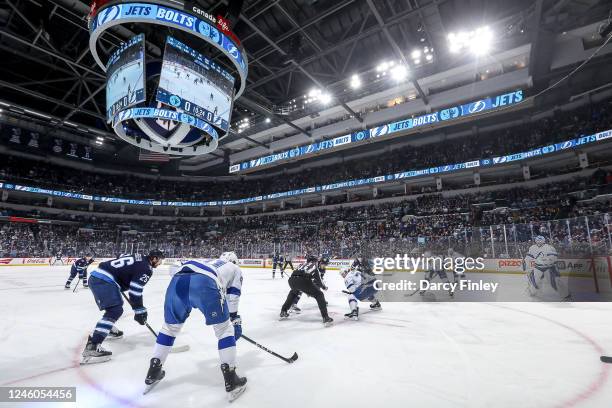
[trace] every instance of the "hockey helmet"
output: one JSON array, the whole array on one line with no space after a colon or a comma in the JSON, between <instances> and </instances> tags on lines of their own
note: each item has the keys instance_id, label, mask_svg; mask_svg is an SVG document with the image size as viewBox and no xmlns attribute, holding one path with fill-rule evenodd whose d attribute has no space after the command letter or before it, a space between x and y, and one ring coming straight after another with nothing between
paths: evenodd
<instances>
[{"instance_id":1,"label":"hockey helmet","mask_svg":"<svg viewBox=\"0 0 612 408\"><path fill-rule=\"evenodd\" d=\"M223 261L235 264L238 264L238 258L235 252L229 251L231 252L226 252L222 253L219 259L223 260Z\"/></svg>"}]
</instances>

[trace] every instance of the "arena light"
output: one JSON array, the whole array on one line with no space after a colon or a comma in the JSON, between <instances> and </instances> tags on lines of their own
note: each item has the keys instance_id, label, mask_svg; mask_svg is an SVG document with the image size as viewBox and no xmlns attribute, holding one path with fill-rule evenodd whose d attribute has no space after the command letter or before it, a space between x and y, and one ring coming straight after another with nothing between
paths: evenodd
<instances>
[{"instance_id":1,"label":"arena light","mask_svg":"<svg viewBox=\"0 0 612 408\"><path fill-rule=\"evenodd\" d=\"M328 104L331 102L332 98L330 94L328 93L322 93L319 98L320 102L324 104Z\"/></svg>"},{"instance_id":2,"label":"arena light","mask_svg":"<svg viewBox=\"0 0 612 408\"><path fill-rule=\"evenodd\" d=\"M314 88L310 90L308 94L309 98L314 99L318 98L321 93L321 90L319 89Z\"/></svg>"},{"instance_id":3,"label":"arena light","mask_svg":"<svg viewBox=\"0 0 612 408\"><path fill-rule=\"evenodd\" d=\"M376 71L384 74L391 68L396 64L392 61L383 61L376 67Z\"/></svg>"},{"instance_id":4,"label":"arena light","mask_svg":"<svg viewBox=\"0 0 612 408\"><path fill-rule=\"evenodd\" d=\"M404 80L407 76L408 73L406 67L402 65L398 65L394 67L393 67L390 72L393 79L398 82Z\"/></svg>"},{"instance_id":5,"label":"arena light","mask_svg":"<svg viewBox=\"0 0 612 408\"><path fill-rule=\"evenodd\" d=\"M358 75L357 74L353 74L355 75L352 75L350 83L351 88L356 89L358 89L361 85L361 81Z\"/></svg>"},{"instance_id":6,"label":"arena light","mask_svg":"<svg viewBox=\"0 0 612 408\"><path fill-rule=\"evenodd\" d=\"M450 53L458 53L465 50L469 51L477 56L486 55L490 50L492 45L493 34L488 26L483 26L472 31L466 32L462 31L457 33L449 33L448 38Z\"/></svg>"},{"instance_id":7,"label":"arena light","mask_svg":"<svg viewBox=\"0 0 612 408\"><path fill-rule=\"evenodd\" d=\"M271 121L271 120L269 117L265 119L265 123L270 123Z\"/></svg>"}]
</instances>

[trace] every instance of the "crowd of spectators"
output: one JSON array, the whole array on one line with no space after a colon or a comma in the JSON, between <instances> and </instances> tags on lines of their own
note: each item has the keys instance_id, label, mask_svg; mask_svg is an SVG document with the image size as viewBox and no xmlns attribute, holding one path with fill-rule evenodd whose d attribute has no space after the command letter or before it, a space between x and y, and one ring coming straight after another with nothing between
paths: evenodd
<instances>
[{"instance_id":1,"label":"crowd of spectators","mask_svg":"<svg viewBox=\"0 0 612 408\"><path fill-rule=\"evenodd\" d=\"M496 253L510 256L511 249L529 242L535 234L542 234L567 252L573 249L610 251L609 213L612 200L600 195L595 199L585 199L584 192L594 189L605 192L605 186L592 184L608 180L596 171L592 177L530 187L523 187L479 193L448 196L438 193L425 194L393 202L296 213L260 215L197 221L178 220L171 222L157 220L113 219L93 215L86 217L69 214L53 216L55 224L0 222L0 256L49 256L60 250L67 255L78 255L91 250L98 256L112 256L126 252L142 252L152 248L162 248L170 257L213 256L227 250L237 251L241 257L267 256L278 250L295 255L310 252L328 252L338 257L349 256L366 243L373 246L379 254L408 251L415 246L435 242L490 256ZM41 213L14 213L9 215L44 217Z\"/></svg>"},{"instance_id":2,"label":"crowd of spectators","mask_svg":"<svg viewBox=\"0 0 612 408\"><path fill-rule=\"evenodd\" d=\"M149 198L190 201L200 201L224 199L236 199L353 179L369 177L392 173L515 153L612 128L612 100L580 108L570 112L559 112L552 117L509 128L503 131L486 132L438 143L393 150L386 155L384 160L372 160L368 158L347 161L329 166L306 169L298 172L259 178L246 176L240 180L211 182L152 180L126 174L117 176L78 170L12 156L0 156L0 180L14 181L37 186L61 189L76 192L135 198Z\"/></svg>"}]
</instances>

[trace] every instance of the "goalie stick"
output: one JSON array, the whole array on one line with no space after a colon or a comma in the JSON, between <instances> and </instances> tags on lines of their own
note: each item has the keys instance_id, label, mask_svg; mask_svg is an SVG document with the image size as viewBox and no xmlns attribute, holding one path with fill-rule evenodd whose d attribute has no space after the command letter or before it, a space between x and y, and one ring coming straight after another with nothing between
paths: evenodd
<instances>
[{"instance_id":1,"label":"goalie stick","mask_svg":"<svg viewBox=\"0 0 612 408\"><path fill-rule=\"evenodd\" d=\"M604 363L608 363L612 364L612 356L601 356L600 359L600 361Z\"/></svg>"},{"instance_id":2,"label":"goalie stick","mask_svg":"<svg viewBox=\"0 0 612 408\"><path fill-rule=\"evenodd\" d=\"M243 334L242 334L241 338L242 338L259 348L286 362L290 364L294 362L298 359L298 355L295 351L291 357L287 358L280 355L251 339Z\"/></svg>"},{"instance_id":3,"label":"goalie stick","mask_svg":"<svg viewBox=\"0 0 612 408\"><path fill-rule=\"evenodd\" d=\"M173 353L178 353L187 351L191 348L190 347L187 343L186 345L178 346L173 346L170 352ZM148 322L145 321L145 325L148 329L154 336L157 340L158 335L156 331L150 326ZM127 302L131 305L131 303L129 299L125 294L124 292L120 291L121 294Z\"/></svg>"}]
</instances>

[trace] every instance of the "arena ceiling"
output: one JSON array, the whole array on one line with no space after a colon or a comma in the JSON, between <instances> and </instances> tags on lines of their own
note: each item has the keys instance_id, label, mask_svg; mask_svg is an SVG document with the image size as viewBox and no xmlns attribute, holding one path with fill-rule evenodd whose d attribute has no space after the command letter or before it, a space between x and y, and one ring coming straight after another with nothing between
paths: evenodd
<instances>
[{"instance_id":1,"label":"arena ceiling","mask_svg":"<svg viewBox=\"0 0 612 408\"><path fill-rule=\"evenodd\" d=\"M498 32L497 48L502 49L530 42L539 50L545 49L551 32L557 32L606 18L610 4L604 0L254 0L245 0L233 29L244 45L249 58L249 76L245 94L235 102L232 123L248 118L261 127L288 124L297 132L308 134L308 130L294 124L293 120L315 113L324 106L313 104L303 109L294 100L301 98L314 88L328 90L333 93L333 103L342 106L347 115L360 118L346 103L358 96L349 87L351 74L371 71L382 61L393 58L411 67L410 79L420 99L428 100L418 84L418 78L448 69L457 61L448 54L447 36L450 31L487 24L495 24ZM0 100L21 108L35 111L56 119L54 126L64 126L66 122L110 132L104 120L105 102L105 75L89 54L87 22L88 3L80 0L4 0L0 6ZM239 134L236 127L213 155L227 158L231 151L223 145L237 139L246 139L250 146L268 146L268 141L252 138L248 128ZM433 55L431 63L415 65L409 54L416 47L430 47ZM198 0L203 9L215 12L228 8L227 1ZM128 37L117 33L105 39L104 46L110 50ZM381 84L367 84L358 92L360 97L380 90ZM536 74L546 62L532 57L530 70ZM117 147L130 149L117 141Z\"/></svg>"}]
</instances>

